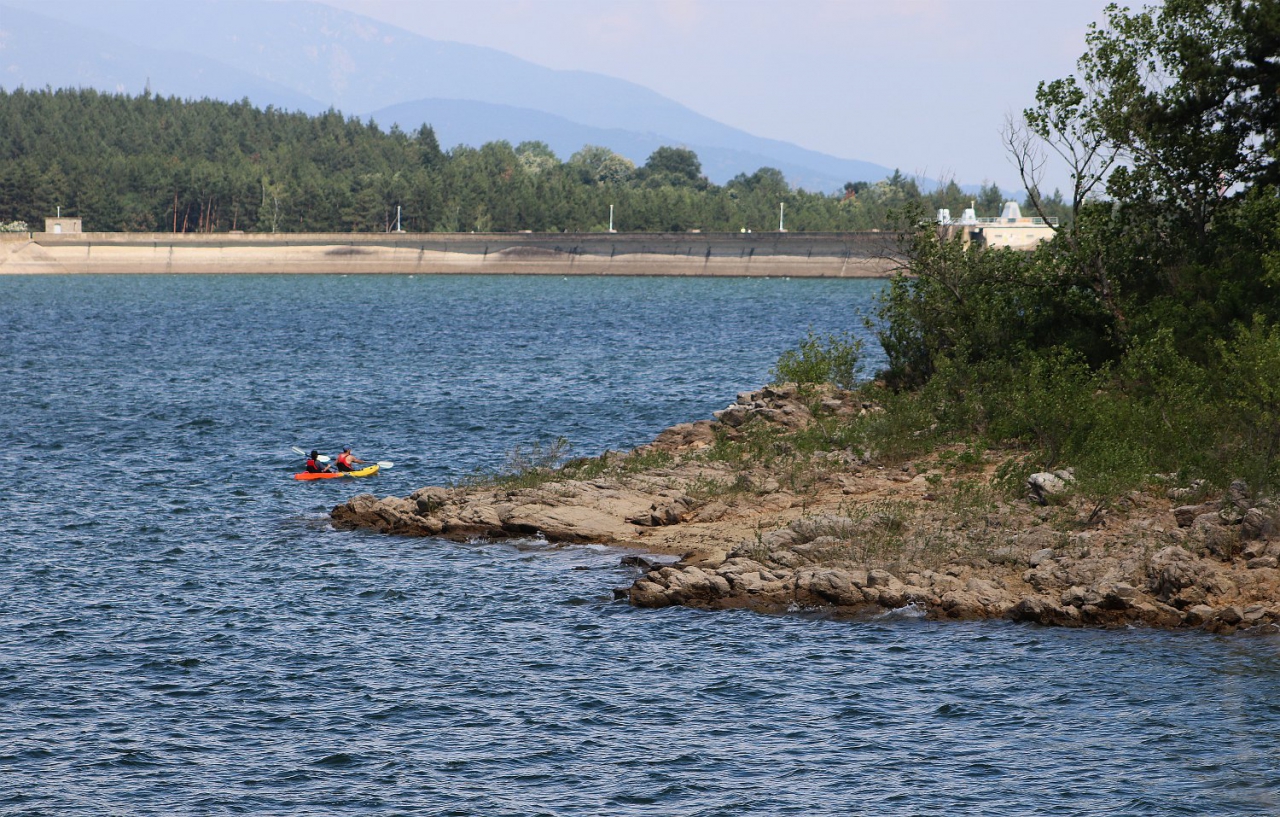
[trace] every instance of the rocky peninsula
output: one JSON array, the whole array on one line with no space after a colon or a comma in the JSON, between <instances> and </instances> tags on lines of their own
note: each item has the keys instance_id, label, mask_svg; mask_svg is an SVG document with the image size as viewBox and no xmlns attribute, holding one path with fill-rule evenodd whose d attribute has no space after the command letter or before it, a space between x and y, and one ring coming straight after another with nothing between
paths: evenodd
<instances>
[{"instance_id":1,"label":"rocky peninsula","mask_svg":"<svg viewBox=\"0 0 1280 817\"><path fill-rule=\"evenodd\" d=\"M1219 633L1280 628L1280 504L1254 497L1239 480L1225 493L1154 478L1149 488L1101 503L1075 495L1070 470L1032 474L1016 499L993 487L994 457L988 452L941 450L905 461L855 447L809 446L805 443L885 410L864 395L827 388L780 385L744 394L713 418L674 426L637 450L572 461L558 468L532 468L468 486L422 488L405 497L358 496L331 510L334 526L459 540L540 536L552 542L613 544L631 551L624 559L643 571L631 586L614 592L640 607L748 608L765 612L816 610L842 616L862 616L912 606L933 620L1005 619L1071 627L1114 627L1135 624L1165 628L1202 628Z\"/></svg>"}]
</instances>

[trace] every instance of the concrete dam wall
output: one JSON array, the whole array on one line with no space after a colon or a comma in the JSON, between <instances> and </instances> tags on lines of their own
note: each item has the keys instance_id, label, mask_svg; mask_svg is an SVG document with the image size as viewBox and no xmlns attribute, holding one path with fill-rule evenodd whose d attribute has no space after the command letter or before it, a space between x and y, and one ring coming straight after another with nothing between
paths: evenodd
<instances>
[{"instance_id":1,"label":"concrete dam wall","mask_svg":"<svg viewBox=\"0 0 1280 817\"><path fill-rule=\"evenodd\" d=\"M894 237L891 233L866 232L858 233L761 233L569 234L565 233L415 234L290 234L26 233L0 236L0 274L175 273L312 273L493 274L850 277L882 277L892 274L897 267Z\"/></svg>"}]
</instances>

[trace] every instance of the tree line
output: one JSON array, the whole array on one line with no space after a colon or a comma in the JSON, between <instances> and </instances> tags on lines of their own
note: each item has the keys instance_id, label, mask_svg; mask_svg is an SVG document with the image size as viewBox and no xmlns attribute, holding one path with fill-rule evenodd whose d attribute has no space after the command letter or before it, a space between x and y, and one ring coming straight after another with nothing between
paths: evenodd
<instances>
[{"instance_id":1,"label":"tree line","mask_svg":"<svg viewBox=\"0 0 1280 817\"><path fill-rule=\"evenodd\" d=\"M611 204L614 228L620 231L759 231L777 229L781 205L788 231L853 231L889 228L893 214L908 206L962 210L976 197L980 213L996 214L1005 196L993 183L971 197L952 181L928 193L900 171L879 182L851 181L841 191L815 192L791 189L781 171L767 166L718 186L707 181L696 153L684 147L660 147L640 166L604 147L587 145L563 161L543 142L498 142L442 150L430 125L408 132L330 111L316 116L238 102L108 94L90 90L0 90L0 223L25 222L34 226L56 212L81 217L87 231L202 232L387 232L399 226L410 232L601 231L608 228Z\"/></svg>"}]
</instances>

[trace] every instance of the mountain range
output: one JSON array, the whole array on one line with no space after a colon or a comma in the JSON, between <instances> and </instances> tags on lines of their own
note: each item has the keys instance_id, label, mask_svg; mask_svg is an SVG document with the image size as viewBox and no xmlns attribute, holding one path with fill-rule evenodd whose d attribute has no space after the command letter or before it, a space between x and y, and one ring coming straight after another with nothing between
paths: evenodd
<instances>
[{"instance_id":1,"label":"mountain range","mask_svg":"<svg viewBox=\"0 0 1280 817\"><path fill-rule=\"evenodd\" d=\"M0 88L88 87L110 92L136 94L145 91L186 98L249 99L253 104L316 113L330 108L409 131L430 123L443 147L492 141L544 140L563 160L586 144L603 145L641 165L659 145L684 146L697 152L707 176L717 184L765 166L779 168L793 186L831 193L849 181L876 181L893 172L877 164L832 156L781 141L762 138L717 122L640 85L595 73L549 69L490 48L431 39L364 16L310 1L220 0L108 3L97 0L3 0L0 4Z\"/></svg>"}]
</instances>

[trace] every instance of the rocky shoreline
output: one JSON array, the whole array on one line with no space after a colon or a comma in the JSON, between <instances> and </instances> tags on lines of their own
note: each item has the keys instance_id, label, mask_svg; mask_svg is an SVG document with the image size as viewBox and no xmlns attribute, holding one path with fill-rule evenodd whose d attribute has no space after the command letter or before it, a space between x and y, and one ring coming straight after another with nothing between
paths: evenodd
<instances>
[{"instance_id":1,"label":"rocky shoreline","mask_svg":"<svg viewBox=\"0 0 1280 817\"><path fill-rule=\"evenodd\" d=\"M631 586L615 592L639 607L746 608L770 612L815 610L856 617L912 606L933 620L1005 619L1060 626L1198 628L1223 633L1280 630L1280 505L1252 497L1241 481L1218 497L1196 485L1160 487L1119 497L1105 510L1072 494L1070 471L1032 475L1024 498L1010 500L990 489L993 465L944 451L906 463L883 464L871 452L840 449L754 461L723 455L725 448L765 439L775 449L786 449L789 434L882 411L853 393L780 386L743 394L715 418L666 429L649 445L472 487L424 487L405 497L357 496L331 510L334 526L459 540L540 536L552 542L610 544L666 558L626 557L644 571Z\"/></svg>"}]
</instances>

